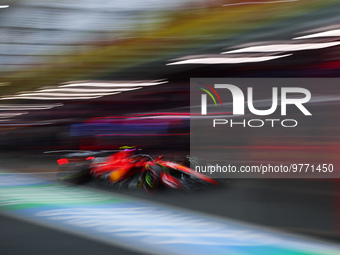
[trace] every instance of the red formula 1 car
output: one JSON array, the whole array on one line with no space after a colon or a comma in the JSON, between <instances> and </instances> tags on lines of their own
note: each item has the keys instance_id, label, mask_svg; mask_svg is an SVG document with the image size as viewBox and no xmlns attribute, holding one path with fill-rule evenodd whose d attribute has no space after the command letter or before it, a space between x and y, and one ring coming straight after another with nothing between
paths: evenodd
<instances>
[{"instance_id":1,"label":"red formula 1 car","mask_svg":"<svg viewBox=\"0 0 340 255\"><path fill-rule=\"evenodd\" d=\"M126 187L130 189L135 189L140 187L149 192L165 187L176 189L191 190L207 186L219 184L214 180L183 165L173 162L163 160L161 156L156 159L147 154L137 154L135 148L127 147L123 147L120 151L114 153L106 157L95 157L99 154L104 152L82 152L69 154L58 160L60 167L60 179L66 181L73 183L84 183L92 180L96 180L106 185L111 185L120 188Z\"/></svg>"}]
</instances>

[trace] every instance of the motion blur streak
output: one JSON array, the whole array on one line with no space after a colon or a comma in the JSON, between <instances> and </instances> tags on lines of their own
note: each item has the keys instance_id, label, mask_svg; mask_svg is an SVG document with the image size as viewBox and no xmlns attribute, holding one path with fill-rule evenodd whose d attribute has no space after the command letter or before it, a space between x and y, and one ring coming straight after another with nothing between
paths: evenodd
<instances>
[{"instance_id":1,"label":"motion blur streak","mask_svg":"<svg viewBox=\"0 0 340 255\"><path fill-rule=\"evenodd\" d=\"M256 179L232 179L228 173L220 173L219 187L183 192L163 189L150 195L140 190L139 183L90 182L77 187L60 182L65 176L60 175L57 160L71 154L77 158L69 161L71 174L81 152L99 162L124 146L136 146L136 153L148 153L155 159L163 154L165 160L185 165L220 166L243 166L306 164L334 164L334 172L339 172L340 79L330 87L316 77L340 77L340 0L334 0L105 0L1 0L0 6L11 5L0 12L0 101L0 109L0 255L18 254L53 255L132 254L129 248L146 254L207 255L299 255L330 255L327 248L322 254L324 244L318 240L306 243L296 236L283 240L272 232L267 233L254 226L236 224L233 219L279 230L340 242L340 183L333 179L277 179L272 175L262 175ZM233 115L233 95L228 91L219 91L223 107L219 102L212 89L216 83L194 84L210 91L218 106L207 96L207 116L201 116L201 90L196 89L198 103L191 106L190 78L226 78L231 85L235 78L250 77L238 87L247 95L247 87L253 87L253 109L268 110L273 102L272 88L256 78L273 78L274 87L299 87L308 89L313 96L305 107L314 115L305 117L295 105L287 105L287 117L280 116L281 100L277 102L278 109L270 116L257 117L246 109L244 116ZM48 222L60 230L71 231L72 235L8 218L2 212L44 224ZM190 145L191 140L201 140L210 134L214 135L209 143L202 143L202 154L197 156ZM271 51L228 53L235 50L243 50L253 46L272 47ZM297 128L283 128L281 118L297 119ZM311 77L307 83L284 81L280 77ZM264 120L264 127L244 127L240 124L230 127L231 121L256 124ZM224 119L229 123L212 128L213 119ZM202 133L195 132L191 123L202 124ZM314 45L310 51L292 48ZM271 126L267 118L274 119L275 127ZM278 240L275 245L267 243L274 239ZM288 94L294 100L300 95ZM340 254L338 246L332 255ZM212 216L209 221L202 212ZM109 239L109 245L100 244ZM219 144L224 137L228 142ZM140 197L152 202L139 201ZM28 178L31 174L40 179Z\"/></svg>"},{"instance_id":2,"label":"motion blur streak","mask_svg":"<svg viewBox=\"0 0 340 255\"><path fill-rule=\"evenodd\" d=\"M0 98L0 100L20 99L24 99L41 100L74 100L93 99L103 97L101 96L83 97L42 97L36 96L38 97L30 96L24 96L20 97L12 97ZM119 93L118 91L117 93Z\"/></svg>"},{"instance_id":3,"label":"motion blur streak","mask_svg":"<svg viewBox=\"0 0 340 255\"><path fill-rule=\"evenodd\" d=\"M190 116L182 115L163 115L161 116L152 116L142 117L138 117L138 119L162 119L162 118L166 119L175 118L185 118L190 119Z\"/></svg>"},{"instance_id":4,"label":"motion blur streak","mask_svg":"<svg viewBox=\"0 0 340 255\"><path fill-rule=\"evenodd\" d=\"M22 112L20 113L0 113L0 118L4 118L17 116L26 114L29 112Z\"/></svg>"},{"instance_id":5,"label":"motion blur streak","mask_svg":"<svg viewBox=\"0 0 340 255\"><path fill-rule=\"evenodd\" d=\"M144 134L109 134L95 135L96 137L107 136L187 136L191 134L189 133L184 133L168 134L170 133L166 134L146 134L142 133Z\"/></svg>"},{"instance_id":6,"label":"motion blur streak","mask_svg":"<svg viewBox=\"0 0 340 255\"><path fill-rule=\"evenodd\" d=\"M16 97L29 96L53 96L66 96L75 97L80 96L78 97L87 96L98 96L113 95L118 93L119 92L105 93L93 93L94 91L91 93L73 93L71 94L66 92L64 93L46 93L42 92L30 93L21 94L16 96ZM134 89L138 89L140 88L136 88Z\"/></svg>"},{"instance_id":7,"label":"motion blur streak","mask_svg":"<svg viewBox=\"0 0 340 255\"><path fill-rule=\"evenodd\" d=\"M223 58L202 58L185 60L172 63L168 63L167 65L171 65L192 64L232 64L243 63L260 62L267 61L284 57L290 56L292 54L288 54L284 55L277 56L261 57L257 57L249 58L251 57L243 58L242 57L236 58L227 58L229 57Z\"/></svg>"},{"instance_id":8,"label":"motion blur streak","mask_svg":"<svg viewBox=\"0 0 340 255\"><path fill-rule=\"evenodd\" d=\"M18 124L19 123L15 124L15 126L22 127L38 126L41 126L54 124L57 122L28 122L30 123ZM9 123L11 124L7 124L8 123L4 124L1 124L0 126L6 127L9 126L13 126L13 124Z\"/></svg>"},{"instance_id":9,"label":"motion blur streak","mask_svg":"<svg viewBox=\"0 0 340 255\"><path fill-rule=\"evenodd\" d=\"M132 115L135 116L140 116L155 115L183 115L190 116L190 113L185 113L169 112L162 112L158 113L152 113L136 114Z\"/></svg>"},{"instance_id":10,"label":"motion blur streak","mask_svg":"<svg viewBox=\"0 0 340 255\"><path fill-rule=\"evenodd\" d=\"M317 43L297 44L282 44L272 45L256 46L240 49L224 52L222 54L234 53L251 52L272 52L293 51L308 50L315 49L319 49L340 45L340 42L331 42L327 43Z\"/></svg>"},{"instance_id":11,"label":"motion blur streak","mask_svg":"<svg viewBox=\"0 0 340 255\"><path fill-rule=\"evenodd\" d=\"M185 113L169 112L161 112L157 113L152 113L136 114L132 115L135 116L146 116L153 115L160 116L164 115L179 116L188 116L199 115L201 114L191 113ZM215 114L224 115L228 115L233 113L231 112L217 112L215 113L207 113L207 115L217 115Z\"/></svg>"},{"instance_id":12,"label":"motion blur streak","mask_svg":"<svg viewBox=\"0 0 340 255\"><path fill-rule=\"evenodd\" d=\"M295 39L305 39L309 38L326 37L340 37L340 29L336 29L338 30L333 30L317 33L304 36L292 38Z\"/></svg>"},{"instance_id":13,"label":"motion blur streak","mask_svg":"<svg viewBox=\"0 0 340 255\"><path fill-rule=\"evenodd\" d=\"M0 5L0 8L8 8L10 6L8 5Z\"/></svg>"},{"instance_id":14,"label":"motion blur streak","mask_svg":"<svg viewBox=\"0 0 340 255\"><path fill-rule=\"evenodd\" d=\"M59 87L83 87L81 86L90 87L127 87L146 86L151 86L163 84L168 83L168 81L164 81L144 82L136 82L138 81L132 82L103 82L98 81L96 82L90 82L78 83L62 85Z\"/></svg>"},{"instance_id":15,"label":"motion blur streak","mask_svg":"<svg viewBox=\"0 0 340 255\"><path fill-rule=\"evenodd\" d=\"M51 109L55 107L59 107L64 105L62 104L49 104L43 105L45 104L37 105L31 104L33 105L0 105L0 110L12 111L21 110L42 110Z\"/></svg>"},{"instance_id":16,"label":"motion blur streak","mask_svg":"<svg viewBox=\"0 0 340 255\"><path fill-rule=\"evenodd\" d=\"M277 1L272 1L256 2L244 2L240 3L226 4L222 5L222 6L226 7L224 6L229 6L244 5L261 4L267 4L278 3L295 2L300 0L279 0Z\"/></svg>"},{"instance_id":17,"label":"motion blur streak","mask_svg":"<svg viewBox=\"0 0 340 255\"><path fill-rule=\"evenodd\" d=\"M212 147L208 146L203 147L206 148L219 148L238 149L277 149L290 150L295 149L304 150L309 149L313 150L328 149L334 149L337 147L333 146L216 146Z\"/></svg>"},{"instance_id":18,"label":"motion blur streak","mask_svg":"<svg viewBox=\"0 0 340 255\"><path fill-rule=\"evenodd\" d=\"M48 89L43 89L36 92L54 92L52 91L61 92L107 92L124 91L129 91L142 88L143 87L139 87L135 88L126 88L108 89L101 89L95 88L91 89L73 88L66 88Z\"/></svg>"}]
</instances>

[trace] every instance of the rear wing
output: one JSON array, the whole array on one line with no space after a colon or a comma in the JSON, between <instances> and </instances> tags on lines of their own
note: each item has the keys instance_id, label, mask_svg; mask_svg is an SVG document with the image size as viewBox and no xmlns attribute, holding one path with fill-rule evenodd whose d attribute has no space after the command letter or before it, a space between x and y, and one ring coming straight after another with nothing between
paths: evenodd
<instances>
[{"instance_id":1,"label":"rear wing","mask_svg":"<svg viewBox=\"0 0 340 255\"><path fill-rule=\"evenodd\" d=\"M122 151L120 150L111 150L95 151L91 151L71 150L61 150L57 151L47 151L43 153L56 154L62 154L57 157L59 158L57 161L59 165L60 166L65 164L74 163L78 163L87 160L92 160L96 157L102 157L104 158L116 152Z\"/></svg>"},{"instance_id":2,"label":"rear wing","mask_svg":"<svg viewBox=\"0 0 340 255\"><path fill-rule=\"evenodd\" d=\"M56 151L46 151L43 153L50 154L62 154L62 157L70 158L74 158L81 157L81 158L98 155L108 155L117 152L122 151L120 150L110 150L92 151L73 150L60 150Z\"/></svg>"}]
</instances>

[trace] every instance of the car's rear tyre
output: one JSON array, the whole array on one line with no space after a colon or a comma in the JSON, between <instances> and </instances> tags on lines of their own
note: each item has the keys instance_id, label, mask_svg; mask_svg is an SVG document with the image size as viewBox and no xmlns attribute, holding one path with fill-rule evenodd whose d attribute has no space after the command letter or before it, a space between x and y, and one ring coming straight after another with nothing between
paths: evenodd
<instances>
[{"instance_id":1,"label":"car's rear tyre","mask_svg":"<svg viewBox=\"0 0 340 255\"><path fill-rule=\"evenodd\" d=\"M161 167L157 165L147 165L142 173L141 178L141 183L144 190L148 192L153 192L160 188L161 184L161 179L160 181L162 171L163 171L162 167Z\"/></svg>"}]
</instances>

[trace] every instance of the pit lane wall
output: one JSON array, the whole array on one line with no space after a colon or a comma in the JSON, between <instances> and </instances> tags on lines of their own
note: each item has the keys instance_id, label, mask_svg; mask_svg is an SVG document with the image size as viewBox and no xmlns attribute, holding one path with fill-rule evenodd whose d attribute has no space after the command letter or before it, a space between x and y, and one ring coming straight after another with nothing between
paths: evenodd
<instances>
[{"instance_id":1,"label":"pit lane wall","mask_svg":"<svg viewBox=\"0 0 340 255\"><path fill-rule=\"evenodd\" d=\"M191 255L210 254L214 255L221 254L239 255L256 254L331 255L340 254L340 246L298 236L286 234L267 229L230 220L150 202L142 201L119 195L99 191L84 187L67 186L30 175L0 171L0 213L48 227L72 233L77 235L148 254L180 254Z\"/></svg>"}]
</instances>

